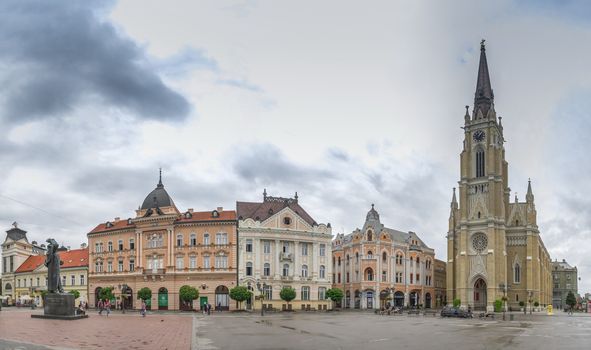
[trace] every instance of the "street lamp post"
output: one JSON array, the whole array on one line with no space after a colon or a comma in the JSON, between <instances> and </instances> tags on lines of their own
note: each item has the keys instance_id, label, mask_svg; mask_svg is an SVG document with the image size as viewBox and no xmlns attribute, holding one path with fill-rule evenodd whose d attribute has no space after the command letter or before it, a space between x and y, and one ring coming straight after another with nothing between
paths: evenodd
<instances>
[{"instance_id":1,"label":"street lamp post","mask_svg":"<svg viewBox=\"0 0 591 350\"><path fill-rule=\"evenodd\" d=\"M532 313L532 301L533 291L529 291L528 294L528 298L529 308L530 316Z\"/></svg>"},{"instance_id":2,"label":"street lamp post","mask_svg":"<svg viewBox=\"0 0 591 350\"><path fill-rule=\"evenodd\" d=\"M507 287L504 283L500 283L502 284L499 284L499 288L502 289L503 293L503 321L507 320L506 319L506 305L507 297L506 295L507 291Z\"/></svg>"},{"instance_id":3,"label":"street lamp post","mask_svg":"<svg viewBox=\"0 0 591 350\"><path fill-rule=\"evenodd\" d=\"M259 292L259 297L261 301L261 316L264 316L264 303L263 305L264 299L264 295L263 293L264 289L267 285L264 283L261 285L260 281L257 281L256 285Z\"/></svg>"}]
</instances>

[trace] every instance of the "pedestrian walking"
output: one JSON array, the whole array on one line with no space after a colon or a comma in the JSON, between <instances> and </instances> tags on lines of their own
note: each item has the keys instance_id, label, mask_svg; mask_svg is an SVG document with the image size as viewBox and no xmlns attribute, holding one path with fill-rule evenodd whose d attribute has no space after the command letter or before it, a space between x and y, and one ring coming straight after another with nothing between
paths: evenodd
<instances>
[{"instance_id":1,"label":"pedestrian walking","mask_svg":"<svg viewBox=\"0 0 591 350\"><path fill-rule=\"evenodd\" d=\"M221 302L218 302L218 312L221 312L222 311L221 306Z\"/></svg>"},{"instance_id":2,"label":"pedestrian walking","mask_svg":"<svg viewBox=\"0 0 591 350\"><path fill-rule=\"evenodd\" d=\"M141 310L140 312L143 318L144 317L146 316L146 304L144 300L142 300L141 303Z\"/></svg>"},{"instance_id":3,"label":"pedestrian walking","mask_svg":"<svg viewBox=\"0 0 591 350\"><path fill-rule=\"evenodd\" d=\"M99 309L99 315L102 315L102 313L104 305L103 300L99 300L98 305L97 305Z\"/></svg>"},{"instance_id":4,"label":"pedestrian walking","mask_svg":"<svg viewBox=\"0 0 591 350\"><path fill-rule=\"evenodd\" d=\"M110 300L107 300L105 304L106 314L107 312L107 317L109 316L111 309L110 311L111 305Z\"/></svg>"},{"instance_id":5,"label":"pedestrian walking","mask_svg":"<svg viewBox=\"0 0 591 350\"><path fill-rule=\"evenodd\" d=\"M207 305L207 314L210 315L211 315L211 305L209 302Z\"/></svg>"}]
</instances>

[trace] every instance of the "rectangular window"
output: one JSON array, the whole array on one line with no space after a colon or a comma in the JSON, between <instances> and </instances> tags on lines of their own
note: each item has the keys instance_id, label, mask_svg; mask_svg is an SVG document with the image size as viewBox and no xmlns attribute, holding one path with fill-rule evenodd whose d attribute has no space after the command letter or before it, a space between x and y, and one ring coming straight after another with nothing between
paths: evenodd
<instances>
[{"instance_id":1,"label":"rectangular window","mask_svg":"<svg viewBox=\"0 0 591 350\"><path fill-rule=\"evenodd\" d=\"M20 287L20 279L17 279L17 287Z\"/></svg>"},{"instance_id":2,"label":"rectangular window","mask_svg":"<svg viewBox=\"0 0 591 350\"><path fill-rule=\"evenodd\" d=\"M289 253L289 243L287 242L283 242L282 249L283 253Z\"/></svg>"},{"instance_id":3,"label":"rectangular window","mask_svg":"<svg viewBox=\"0 0 591 350\"><path fill-rule=\"evenodd\" d=\"M134 259L130 259L129 264L129 271L132 272L135 270L135 263Z\"/></svg>"},{"instance_id":4,"label":"rectangular window","mask_svg":"<svg viewBox=\"0 0 591 350\"><path fill-rule=\"evenodd\" d=\"M218 268L227 268L227 256L216 256L215 259L215 267Z\"/></svg>"},{"instance_id":5,"label":"rectangular window","mask_svg":"<svg viewBox=\"0 0 591 350\"><path fill-rule=\"evenodd\" d=\"M211 244L210 243L210 238L209 234L204 234L204 243L202 244L207 245Z\"/></svg>"},{"instance_id":6,"label":"rectangular window","mask_svg":"<svg viewBox=\"0 0 591 350\"><path fill-rule=\"evenodd\" d=\"M326 246L325 244L320 244L319 247L319 255L321 256L325 256Z\"/></svg>"},{"instance_id":7,"label":"rectangular window","mask_svg":"<svg viewBox=\"0 0 591 350\"><path fill-rule=\"evenodd\" d=\"M99 243L95 243L95 252L100 253L99 247Z\"/></svg>"},{"instance_id":8,"label":"rectangular window","mask_svg":"<svg viewBox=\"0 0 591 350\"><path fill-rule=\"evenodd\" d=\"M196 235L194 234L193 233L190 237L190 242L191 246L196 246L197 244Z\"/></svg>"},{"instance_id":9,"label":"rectangular window","mask_svg":"<svg viewBox=\"0 0 591 350\"><path fill-rule=\"evenodd\" d=\"M123 272L123 260L119 260L118 263L118 272Z\"/></svg>"},{"instance_id":10,"label":"rectangular window","mask_svg":"<svg viewBox=\"0 0 591 350\"><path fill-rule=\"evenodd\" d=\"M130 250L134 250L135 248L134 239L131 239L129 240Z\"/></svg>"},{"instance_id":11,"label":"rectangular window","mask_svg":"<svg viewBox=\"0 0 591 350\"><path fill-rule=\"evenodd\" d=\"M319 288L318 289L318 300L325 300L326 298L326 289L325 287L321 287Z\"/></svg>"},{"instance_id":12,"label":"rectangular window","mask_svg":"<svg viewBox=\"0 0 591 350\"><path fill-rule=\"evenodd\" d=\"M420 275L421 274L417 274L416 277L416 282L417 284L421 284Z\"/></svg>"},{"instance_id":13,"label":"rectangular window","mask_svg":"<svg viewBox=\"0 0 591 350\"><path fill-rule=\"evenodd\" d=\"M338 273L338 276L337 283L341 283L341 273Z\"/></svg>"},{"instance_id":14,"label":"rectangular window","mask_svg":"<svg viewBox=\"0 0 591 350\"><path fill-rule=\"evenodd\" d=\"M184 265L183 257L177 257L176 260L176 268L178 269L182 269L184 268L183 264Z\"/></svg>"},{"instance_id":15,"label":"rectangular window","mask_svg":"<svg viewBox=\"0 0 591 350\"><path fill-rule=\"evenodd\" d=\"M264 295L264 299L267 300L272 300L272 286L268 285L265 285L263 288Z\"/></svg>"},{"instance_id":16,"label":"rectangular window","mask_svg":"<svg viewBox=\"0 0 591 350\"><path fill-rule=\"evenodd\" d=\"M45 277L45 287L49 286L48 285L48 277Z\"/></svg>"},{"instance_id":17,"label":"rectangular window","mask_svg":"<svg viewBox=\"0 0 591 350\"><path fill-rule=\"evenodd\" d=\"M270 254L271 252L271 242L269 241L263 241L264 254Z\"/></svg>"},{"instance_id":18,"label":"rectangular window","mask_svg":"<svg viewBox=\"0 0 591 350\"><path fill-rule=\"evenodd\" d=\"M382 282L386 282L387 280L387 276L386 271L382 271Z\"/></svg>"},{"instance_id":19,"label":"rectangular window","mask_svg":"<svg viewBox=\"0 0 591 350\"><path fill-rule=\"evenodd\" d=\"M304 301L309 301L310 299L310 287L305 286L301 288L301 300Z\"/></svg>"},{"instance_id":20,"label":"rectangular window","mask_svg":"<svg viewBox=\"0 0 591 350\"><path fill-rule=\"evenodd\" d=\"M346 274L346 283L350 283L350 274L348 271Z\"/></svg>"},{"instance_id":21,"label":"rectangular window","mask_svg":"<svg viewBox=\"0 0 591 350\"><path fill-rule=\"evenodd\" d=\"M66 275L62 276L62 286L66 286L66 276L64 276Z\"/></svg>"},{"instance_id":22,"label":"rectangular window","mask_svg":"<svg viewBox=\"0 0 591 350\"><path fill-rule=\"evenodd\" d=\"M181 247L183 244L183 236L181 235L177 235L176 245L177 247Z\"/></svg>"},{"instance_id":23,"label":"rectangular window","mask_svg":"<svg viewBox=\"0 0 591 350\"><path fill-rule=\"evenodd\" d=\"M108 265L107 272L111 273L112 272L113 272L112 262L110 261L109 260Z\"/></svg>"},{"instance_id":24,"label":"rectangular window","mask_svg":"<svg viewBox=\"0 0 591 350\"><path fill-rule=\"evenodd\" d=\"M210 256L204 256L204 267L205 269L209 269L210 267Z\"/></svg>"},{"instance_id":25,"label":"rectangular window","mask_svg":"<svg viewBox=\"0 0 591 350\"><path fill-rule=\"evenodd\" d=\"M39 287L40 285L40 279L41 278L37 277L36 282L36 286Z\"/></svg>"},{"instance_id":26,"label":"rectangular window","mask_svg":"<svg viewBox=\"0 0 591 350\"><path fill-rule=\"evenodd\" d=\"M14 256L10 256L10 271L13 272L14 270L14 259L13 261Z\"/></svg>"},{"instance_id":27,"label":"rectangular window","mask_svg":"<svg viewBox=\"0 0 591 350\"><path fill-rule=\"evenodd\" d=\"M246 242L246 252L252 252L252 239L247 239Z\"/></svg>"},{"instance_id":28,"label":"rectangular window","mask_svg":"<svg viewBox=\"0 0 591 350\"><path fill-rule=\"evenodd\" d=\"M413 284L413 275L411 272L410 277L410 284Z\"/></svg>"},{"instance_id":29,"label":"rectangular window","mask_svg":"<svg viewBox=\"0 0 591 350\"><path fill-rule=\"evenodd\" d=\"M71 285L75 285L75 275L71 275Z\"/></svg>"},{"instance_id":30,"label":"rectangular window","mask_svg":"<svg viewBox=\"0 0 591 350\"><path fill-rule=\"evenodd\" d=\"M80 285L83 285L81 286L85 285L85 277L84 275L80 275Z\"/></svg>"},{"instance_id":31,"label":"rectangular window","mask_svg":"<svg viewBox=\"0 0 591 350\"><path fill-rule=\"evenodd\" d=\"M308 244L306 243L301 243L301 255L303 256L307 256L308 254Z\"/></svg>"},{"instance_id":32,"label":"rectangular window","mask_svg":"<svg viewBox=\"0 0 591 350\"><path fill-rule=\"evenodd\" d=\"M108 252L112 252L113 250L113 244L110 240L108 243Z\"/></svg>"},{"instance_id":33,"label":"rectangular window","mask_svg":"<svg viewBox=\"0 0 591 350\"><path fill-rule=\"evenodd\" d=\"M123 240L119 240L118 243L118 247L119 251L123 251L124 247L123 249Z\"/></svg>"},{"instance_id":34,"label":"rectangular window","mask_svg":"<svg viewBox=\"0 0 591 350\"><path fill-rule=\"evenodd\" d=\"M196 257L194 256L190 256L190 268L192 269L196 268Z\"/></svg>"}]
</instances>

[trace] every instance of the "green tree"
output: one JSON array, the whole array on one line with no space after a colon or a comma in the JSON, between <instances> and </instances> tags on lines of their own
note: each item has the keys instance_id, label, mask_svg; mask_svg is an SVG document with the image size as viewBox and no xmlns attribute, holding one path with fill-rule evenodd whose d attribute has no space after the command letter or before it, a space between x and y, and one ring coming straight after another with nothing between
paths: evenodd
<instances>
[{"instance_id":1,"label":"green tree","mask_svg":"<svg viewBox=\"0 0 591 350\"><path fill-rule=\"evenodd\" d=\"M574 309L574 307L576 304L577 303L576 298L573 292L571 291L569 291L566 298L566 304L572 309Z\"/></svg>"},{"instance_id":2,"label":"green tree","mask_svg":"<svg viewBox=\"0 0 591 350\"><path fill-rule=\"evenodd\" d=\"M152 293L150 289L146 287L144 287L139 290L137 294L138 298L145 301L148 300L150 300L152 296Z\"/></svg>"},{"instance_id":3,"label":"green tree","mask_svg":"<svg viewBox=\"0 0 591 350\"><path fill-rule=\"evenodd\" d=\"M285 301L289 304L292 300L294 300L296 296L296 292L294 288L290 287L283 287L281 291L280 292L280 298Z\"/></svg>"},{"instance_id":4,"label":"green tree","mask_svg":"<svg viewBox=\"0 0 591 350\"><path fill-rule=\"evenodd\" d=\"M496 299L494 303L494 311L496 312L500 312L502 311L503 301L499 299Z\"/></svg>"},{"instance_id":5,"label":"green tree","mask_svg":"<svg viewBox=\"0 0 591 350\"><path fill-rule=\"evenodd\" d=\"M457 298L453 300L453 307L456 308L460 306L461 304L461 300L458 298Z\"/></svg>"},{"instance_id":6,"label":"green tree","mask_svg":"<svg viewBox=\"0 0 591 350\"><path fill-rule=\"evenodd\" d=\"M114 299L113 288L114 287L105 287L101 289L99 297L100 299L105 301Z\"/></svg>"},{"instance_id":7,"label":"green tree","mask_svg":"<svg viewBox=\"0 0 591 350\"><path fill-rule=\"evenodd\" d=\"M332 288L328 290L327 290L326 294L327 298L331 300L333 303L333 309L334 307L334 303L342 299L344 295L343 291L341 289L337 288Z\"/></svg>"},{"instance_id":8,"label":"green tree","mask_svg":"<svg viewBox=\"0 0 591 350\"><path fill-rule=\"evenodd\" d=\"M238 302L239 302L239 309L241 309L242 303L242 302L251 298L252 296L252 292L247 289L246 287L242 286L237 286L233 288L232 288L229 293L230 298Z\"/></svg>"},{"instance_id":9,"label":"green tree","mask_svg":"<svg viewBox=\"0 0 591 350\"><path fill-rule=\"evenodd\" d=\"M193 287L186 285L184 285L180 288L179 293L181 300L187 302L191 302L199 297L199 293L197 289Z\"/></svg>"},{"instance_id":10,"label":"green tree","mask_svg":"<svg viewBox=\"0 0 591 350\"><path fill-rule=\"evenodd\" d=\"M74 290L69 291L70 294L73 294L75 299L78 299L80 297L80 293L79 291L74 289Z\"/></svg>"}]
</instances>

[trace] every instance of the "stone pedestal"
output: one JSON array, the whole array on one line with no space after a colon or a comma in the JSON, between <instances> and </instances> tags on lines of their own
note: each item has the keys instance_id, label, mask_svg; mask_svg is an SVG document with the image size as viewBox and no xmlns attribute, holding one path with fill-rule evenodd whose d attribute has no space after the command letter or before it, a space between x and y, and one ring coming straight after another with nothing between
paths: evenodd
<instances>
[{"instance_id":1,"label":"stone pedestal","mask_svg":"<svg viewBox=\"0 0 591 350\"><path fill-rule=\"evenodd\" d=\"M49 293L45 295L44 304L44 315L31 315L31 317L36 318L62 319L69 320L89 317L86 315L77 315L75 311L75 299L73 294L67 293L62 294L54 293Z\"/></svg>"}]
</instances>

